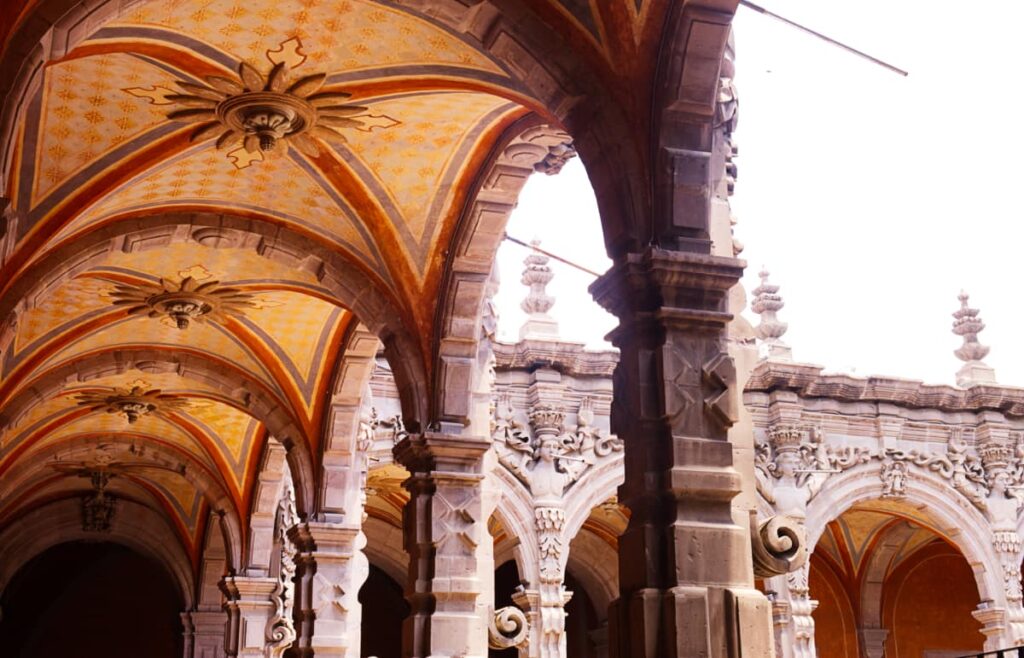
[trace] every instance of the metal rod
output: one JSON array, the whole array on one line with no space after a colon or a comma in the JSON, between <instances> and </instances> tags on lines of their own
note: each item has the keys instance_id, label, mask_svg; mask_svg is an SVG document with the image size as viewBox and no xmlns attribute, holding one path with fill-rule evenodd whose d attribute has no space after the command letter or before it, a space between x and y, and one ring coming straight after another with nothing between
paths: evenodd
<instances>
[{"instance_id":1,"label":"metal rod","mask_svg":"<svg viewBox=\"0 0 1024 658\"><path fill-rule=\"evenodd\" d=\"M902 76L909 76L908 72L884 61L829 37L823 34L770 11L748 0L739 0L739 4L766 16L773 18L822 40L874 63Z\"/></svg>"},{"instance_id":2,"label":"metal rod","mask_svg":"<svg viewBox=\"0 0 1024 658\"><path fill-rule=\"evenodd\" d=\"M601 276L600 273L596 272L541 248L530 244L511 236L506 233L503 238L514 243L538 252L542 254L593 276L596 278Z\"/></svg>"}]
</instances>

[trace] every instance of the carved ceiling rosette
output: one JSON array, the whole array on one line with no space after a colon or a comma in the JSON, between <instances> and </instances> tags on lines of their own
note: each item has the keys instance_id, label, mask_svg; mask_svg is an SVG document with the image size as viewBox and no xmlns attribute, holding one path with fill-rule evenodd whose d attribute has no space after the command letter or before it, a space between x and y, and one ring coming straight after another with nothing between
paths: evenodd
<instances>
[{"instance_id":1,"label":"carved ceiling rosette","mask_svg":"<svg viewBox=\"0 0 1024 658\"><path fill-rule=\"evenodd\" d=\"M77 403L94 411L122 414L130 424L134 424L142 416L154 413L163 413L184 409L188 404L186 400L170 394L165 394L157 389L149 390L137 385L130 388L109 388L104 390L81 393L75 396Z\"/></svg>"},{"instance_id":2,"label":"carved ceiling rosette","mask_svg":"<svg viewBox=\"0 0 1024 658\"><path fill-rule=\"evenodd\" d=\"M200 282L190 276L186 276L178 284L162 278L158 284L117 284L110 296L118 306L128 306L128 315L145 314L152 318L166 317L171 319L178 329L187 329L192 321L202 322L211 320L223 323L228 316L241 317L246 309L254 306L253 296L237 288L220 286L219 281Z\"/></svg>"},{"instance_id":3,"label":"carved ceiling rosette","mask_svg":"<svg viewBox=\"0 0 1024 658\"><path fill-rule=\"evenodd\" d=\"M389 117L371 114L368 107L346 102L352 95L345 91L323 89L328 77L324 72L294 78L287 61L277 61L266 76L249 63L242 61L235 77L205 76L203 82L175 81L183 93L164 95L165 100L180 106L167 115L170 120L198 124L189 139L195 143L215 136L217 149L240 147L249 153L260 155L273 151L280 144L290 145L307 156L316 157L321 153L315 137L331 143L342 143L346 141L340 130L355 129L366 131L397 125L397 121ZM272 50L267 54L273 62Z\"/></svg>"}]
</instances>

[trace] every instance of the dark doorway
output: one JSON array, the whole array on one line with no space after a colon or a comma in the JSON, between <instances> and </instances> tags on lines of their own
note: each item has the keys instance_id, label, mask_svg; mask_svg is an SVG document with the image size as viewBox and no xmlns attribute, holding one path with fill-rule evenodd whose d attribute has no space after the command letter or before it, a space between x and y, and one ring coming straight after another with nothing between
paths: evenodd
<instances>
[{"instance_id":1,"label":"dark doorway","mask_svg":"<svg viewBox=\"0 0 1024 658\"><path fill-rule=\"evenodd\" d=\"M79 658L179 658L182 654L182 629L179 615L184 609L183 601L173 582L161 565L125 547L109 542L94 543L72 542L53 547L33 559L18 572L0 597L3 615L0 621L0 633L5 639L5 655L14 658L54 658L72 656Z\"/></svg>"},{"instance_id":2,"label":"dark doorway","mask_svg":"<svg viewBox=\"0 0 1024 658\"><path fill-rule=\"evenodd\" d=\"M370 564L369 576L360 590L358 598L362 606L361 643L361 653L362 657L373 656L380 658L401 658L403 621L408 615L409 607L405 599L402 587L382 570Z\"/></svg>"}]
</instances>

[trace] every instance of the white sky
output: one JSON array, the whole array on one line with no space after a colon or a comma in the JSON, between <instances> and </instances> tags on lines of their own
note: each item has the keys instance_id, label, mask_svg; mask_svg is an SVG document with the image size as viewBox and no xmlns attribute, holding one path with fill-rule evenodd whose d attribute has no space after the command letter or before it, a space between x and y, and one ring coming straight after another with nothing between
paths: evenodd
<instances>
[{"instance_id":1,"label":"white sky","mask_svg":"<svg viewBox=\"0 0 1024 658\"><path fill-rule=\"evenodd\" d=\"M766 264L787 304L779 317L790 324L785 339L793 348L795 359L862 376L880 374L951 384L960 363L951 353L961 342L950 330L960 288L966 289L988 327L981 335L1000 383L1024 386L1024 341L1016 340L1022 303L1015 292L1022 273L1021 197L1015 181L1022 172L1024 97L1019 63L1024 62L1024 3L1008 0L976 0L968 6L947 0L762 0L766 7L911 72L906 79L742 7L735 18L740 105L738 179L733 205L748 266L744 283L749 292L758 284L757 271ZM581 163L574 161L556 177L532 176L508 225L508 233L525 240L539 236L545 247L599 271L607 269L596 206ZM557 276L548 291L558 299L552 313L561 321L563 337L598 347L616 320L595 306L586 290L591 277L553 262ZM503 284L497 300L502 313L501 336L513 341L524 316L518 307L526 289L518 283L526 250L506 241L498 255Z\"/></svg>"}]
</instances>

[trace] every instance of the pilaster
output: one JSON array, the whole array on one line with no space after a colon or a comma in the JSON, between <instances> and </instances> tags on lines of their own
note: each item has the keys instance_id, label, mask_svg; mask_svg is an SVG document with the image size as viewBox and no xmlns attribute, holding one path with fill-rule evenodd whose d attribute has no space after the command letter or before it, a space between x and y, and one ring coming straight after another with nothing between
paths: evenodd
<instances>
[{"instance_id":1,"label":"pilaster","mask_svg":"<svg viewBox=\"0 0 1024 658\"><path fill-rule=\"evenodd\" d=\"M183 658L193 658L194 648L194 626L192 620L191 613L187 611L180 613L180 617L183 629Z\"/></svg>"},{"instance_id":2,"label":"pilaster","mask_svg":"<svg viewBox=\"0 0 1024 658\"><path fill-rule=\"evenodd\" d=\"M226 627L227 615L222 611L211 611L206 610L190 612L193 643L192 658L222 658L226 657L225 648Z\"/></svg>"},{"instance_id":3,"label":"pilaster","mask_svg":"<svg viewBox=\"0 0 1024 658\"><path fill-rule=\"evenodd\" d=\"M484 490L483 458L491 443L483 439L438 433L426 433L407 437L395 447L395 457L412 473L404 486L411 493L404 514L405 545L411 559L407 595L411 608L404 630L404 654L412 658L445 657L484 658L488 652L488 612L491 602L484 595L493 576L492 546L486 527L492 505Z\"/></svg>"},{"instance_id":4,"label":"pilaster","mask_svg":"<svg viewBox=\"0 0 1024 658\"><path fill-rule=\"evenodd\" d=\"M726 433L735 421L738 393L734 366L725 346L726 325L732 317L726 310L728 292L740 279L744 264L736 259L652 248L627 255L590 287L596 301L620 318L620 326L610 337L622 354L615 376L616 403L612 411L612 430L625 440L625 483L620 489L620 500L632 511L628 528L620 540L620 598L615 607L611 631L612 656L674 658L705 656L769 656L772 649L769 603L753 587L749 531L733 522L732 500L742 488Z\"/></svg>"},{"instance_id":5,"label":"pilaster","mask_svg":"<svg viewBox=\"0 0 1024 658\"><path fill-rule=\"evenodd\" d=\"M362 551L366 540L359 527L323 522L308 522L295 525L289 531L289 537L296 547L296 583L294 612L297 637L288 655L303 658L311 657L351 658L360 656L360 638L361 606L358 600L358 592L369 573L368 561Z\"/></svg>"},{"instance_id":6,"label":"pilaster","mask_svg":"<svg viewBox=\"0 0 1024 658\"><path fill-rule=\"evenodd\" d=\"M228 576L221 582L221 588L225 595L229 622L227 626L225 644L227 655L251 658L263 657L268 639L267 634L269 622L276 608L273 598L277 587L277 579L268 578Z\"/></svg>"},{"instance_id":7,"label":"pilaster","mask_svg":"<svg viewBox=\"0 0 1024 658\"><path fill-rule=\"evenodd\" d=\"M865 658L884 658L885 650L885 643L889 634L889 630L880 628L860 628L858 632L862 651Z\"/></svg>"}]
</instances>

